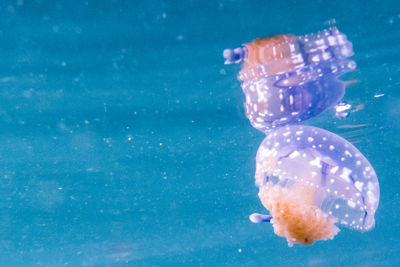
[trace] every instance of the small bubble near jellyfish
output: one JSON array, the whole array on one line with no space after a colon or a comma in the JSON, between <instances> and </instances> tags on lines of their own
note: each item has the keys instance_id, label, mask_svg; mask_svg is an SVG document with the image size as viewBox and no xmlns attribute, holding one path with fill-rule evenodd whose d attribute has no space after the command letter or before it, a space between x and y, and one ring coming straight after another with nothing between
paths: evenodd
<instances>
[{"instance_id":1,"label":"small bubble near jellyfish","mask_svg":"<svg viewBox=\"0 0 400 267\"><path fill-rule=\"evenodd\" d=\"M335 134L316 127L291 125L283 127L273 131L264 139L257 152L255 182L259 189L259 197L264 207L269 210L270 216L256 213L250 216L250 220L254 222L270 222L276 234L287 239L289 246L296 244L310 245L319 240L333 239L339 231L337 224L363 232L373 229L375 223L374 215L379 203L379 183L374 169L365 157L349 142Z\"/></svg>"}]
</instances>

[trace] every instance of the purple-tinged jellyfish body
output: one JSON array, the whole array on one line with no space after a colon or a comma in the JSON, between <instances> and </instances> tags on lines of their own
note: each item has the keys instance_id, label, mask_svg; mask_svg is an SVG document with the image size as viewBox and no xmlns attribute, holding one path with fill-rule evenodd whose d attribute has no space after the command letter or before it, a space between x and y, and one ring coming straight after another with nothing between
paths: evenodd
<instances>
[{"instance_id":1,"label":"purple-tinged jellyfish body","mask_svg":"<svg viewBox=\"0 0 400 267\"><path fill-rule=\"evenodd\" d=\"M340 103L345 93L345 84L338 77L356 68L355 62L347 59L353 55L352 44L347 40L345 35L339 32L336 27L316 33L302 36L286 35L280 35L259 39L235 49L224 49L225 64L230 64L244 62L238 78L242 83L242 88L246 96L245 108L247 117L255 128L266 133L273 128L306 120L317 115L328 108Z\"/></svg>"},{"instance_id":2,"label":"purple-tinged jellyfish body","mask_svg":"<svg viewBox=\"0 0 400 267\"><path fill-rule=\"evenodd\" d=\"M319 128L308 126L289 125L270 132L258 149L256 163L256 184L259 188L259 196L262 203L271 213L271 220L276 234L286 237L290 245L296 243L311 244L316 240L332 239L339 230L334 224L337 223L363 232L372 229L375 223L374 215L379 203L379 184L374 169L365 157L349 142L335 134ZM254 222L261 222L264 217L256 216Z\"/></svg>"}]
</instances>

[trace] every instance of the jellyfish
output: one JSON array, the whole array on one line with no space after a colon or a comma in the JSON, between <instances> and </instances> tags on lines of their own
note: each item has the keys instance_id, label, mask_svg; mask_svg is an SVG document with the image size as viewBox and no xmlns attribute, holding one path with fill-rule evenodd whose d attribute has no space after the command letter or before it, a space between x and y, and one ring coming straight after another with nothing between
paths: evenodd
<instances>
[{"instance_id":1,"label":"jellyfish","mask_svg":"<svg viewBox=\"0 0 400 267\"><path fill-rule=\"evenodd\" d=\"M255 182L259 189L259 197L264 207L270 211L270 215L252 214L249 219L255 222L271 222L277 236L286 237L289 246L297 243L305 245L310 245L319 240L333 239L339 231L337 224L363 232L373 229L375 223L374 215L379 203L379 185L375 171L366 158L352 144L335 134L316 127L296 125L288 125L274 130L264 139L257 152Z\"/></svg>"},{"instance_id":2,"label":"jellyfish","mask_svg":"<svg viewBox=\"0 0 400 267\"><path fill-rule=\"evenodd\" d=\"M353 55L352 44L335 26L317 33L300 36L296 36L288 34L262 38L233 49L225 49L223 53L225 64L243 63L238 79L242 82L241 86L246 97L245 105L246 115L254 128L266 133L276 127L306 120L317 115L323 111L340 103L345 93L345 83L337 78L356 68L356 63L348 58Z\"/></svg>"}]
</instances>

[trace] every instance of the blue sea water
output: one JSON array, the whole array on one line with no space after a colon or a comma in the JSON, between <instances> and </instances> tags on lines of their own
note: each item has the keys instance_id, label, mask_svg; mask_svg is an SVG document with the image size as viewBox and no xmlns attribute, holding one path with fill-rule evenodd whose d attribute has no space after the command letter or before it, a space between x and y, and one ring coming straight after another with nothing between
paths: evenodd
<instances>
[{"instance_id":1,"label":"blue sea water","mask_svg":"<svg viewBox=\"0 0 400 267\"><path fill-rule=\"evenodd\" d=\"M400 186L398 178L400 174L400 74L400 7L396 1L257 1L231 0L207 1L81 1L16 0L0 2L0 266L396 266L400 265ZM333 111L327 111L306 123L337 133L353 143L369 160L377 172L381 192L380 205L375 216L376 226L371 232L361 233L343 228L334 240L317 242L313 245L288 247L285 239L275 235L270 224L252 224L247 217L254 212L266 212L258 199L254 183L255 155L264 135L251 127L244 113L244 96L236 77L240 67L223 65L222 51L260 37L285 33L300 35L327 28L334 18L338 27L353 42L357 69L343 78L352 82L347 89L345 100L360 109L343 120L335 119Z\"/></svg>"}]
</instances>

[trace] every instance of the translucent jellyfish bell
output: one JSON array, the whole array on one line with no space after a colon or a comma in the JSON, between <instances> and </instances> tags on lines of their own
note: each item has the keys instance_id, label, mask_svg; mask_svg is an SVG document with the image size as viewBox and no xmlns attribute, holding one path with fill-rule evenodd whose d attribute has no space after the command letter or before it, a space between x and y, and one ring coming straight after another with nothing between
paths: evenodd
<instances>
[{"instance_id":1,"label":"translucent jellyfish bell","mask_svg":"<svg viewBox=\"0 0 400 267\"><path fill-rule=\"evenodd\" d=\"M374 169L365 157L350 143L337 135L319 128L307 126L286 126L271 132L264 140L257 151L256 184L259 188L259 197L262 203L270 212L271 216L255 214L249 219L255 222L271 220L276 234L287 238L289 245L296 243L307 245L311 244L318 240L332 239L339 231L335 224L338 223L347 227L364 232L374 227L374 215L379 203L379 184Z\"/></svg>"},{"instance_id":2,"label":"translucent jellyfish bell","mask_svg":"<svg viewBox=\"0 0 400 267\"><path fill-rule=\"evenodd\" d=\"M246 96L245 108L247 116L253 126L260 131L267 132L275 127L290 124L308 119L317 115L326 109L340 102L345 92L345 83L337 78L347 72L354 70L356 66L355 62L347 58L353 55L352 44L347 40L345 35L339 32L336 27L313 34L298 36L287 34L258 39L234 49L225 49L223 53L225 64L243 63L238 79L242 81L242 88Z\"/></svg>"}]
</instances>

